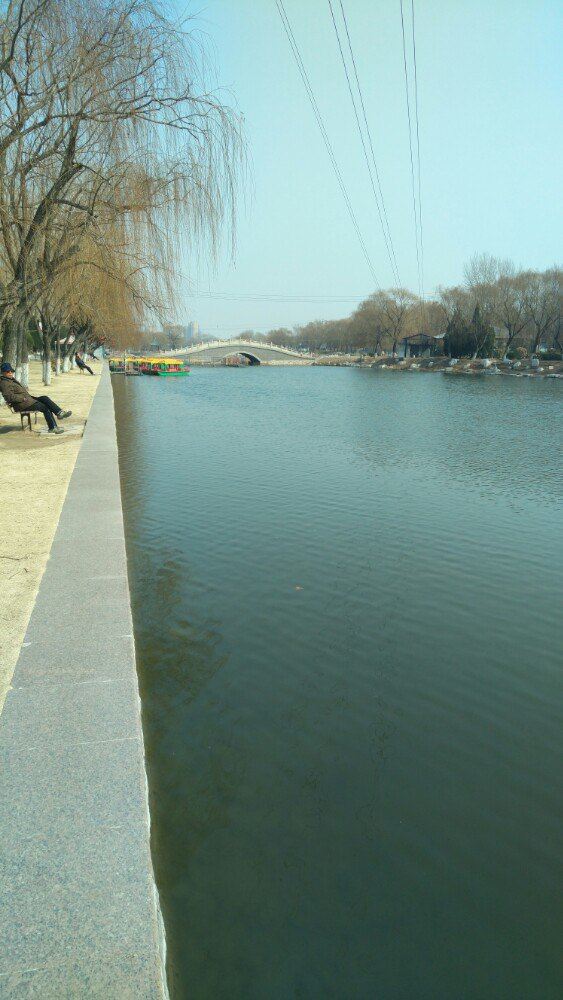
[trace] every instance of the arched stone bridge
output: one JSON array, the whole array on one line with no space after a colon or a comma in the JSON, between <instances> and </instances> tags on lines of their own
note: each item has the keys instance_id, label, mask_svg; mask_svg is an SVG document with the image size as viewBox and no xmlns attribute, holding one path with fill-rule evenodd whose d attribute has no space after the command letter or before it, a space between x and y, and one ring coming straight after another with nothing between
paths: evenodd
<instances>
[{"instance_id":1,"label":"arched stone bridge","mask_svg":"<svg viewBox=\"0 0 563 1000\"><path fill-rule=\"evenodd\" d=\"M282 363L293 364L297 363L306 364L312 364L313 356L304 354L271 344L242 339L231 340L207 342L190 347L167 352L166 355L176 355L185 357L188 362L207 364L219 364L229 357L239 354L248 358L251 364L261 364Z\"/></svg>"}]
</instances>

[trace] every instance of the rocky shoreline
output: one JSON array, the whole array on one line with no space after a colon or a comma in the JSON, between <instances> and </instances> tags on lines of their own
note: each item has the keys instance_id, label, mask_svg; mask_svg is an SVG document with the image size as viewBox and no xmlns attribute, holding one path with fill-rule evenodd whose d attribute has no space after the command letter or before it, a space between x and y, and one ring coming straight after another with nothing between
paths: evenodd
<instances>
[{"instance_id":1,"label":"rocky shoreline","mask_svg":"<svg viewBox=\"0 0 563 1000\"><path fill-rule=\"evenodd\" d=\"M518 377L545 378L563 378L563 360L547 360L526 358L506 361L494 358L478 359L453 359L444 356L397 359L387 356L374 357L352 356L327 356L312 363L317 366L331 366L364 367L382 371L402 372L441 373L450 376L489 377L499 375Z\"/></svg>"},{"instance_id":2,"label":"rocky shoreline","mask_svg":"<svg viewBox=\"0 0 563 1000\"><path fill-rule=\"evenodd\" d=\"M452 377L466 376L473 377L489 377L499 375L518 377L544 378L548 377L559 378L563 377L563 361L547 361L543 363L537 359L503 360L491 358L471 360L440 357L438 358L411 358L389 363L389 358L374 362L371 367L385 370L404 371L440 372Z\"/></svg>"}]
</instances>

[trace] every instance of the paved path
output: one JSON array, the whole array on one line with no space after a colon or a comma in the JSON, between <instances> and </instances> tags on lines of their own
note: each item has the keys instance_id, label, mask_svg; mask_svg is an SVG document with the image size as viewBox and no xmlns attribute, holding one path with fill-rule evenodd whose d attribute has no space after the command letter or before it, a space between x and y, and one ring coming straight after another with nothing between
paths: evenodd
<instances>
[{"instance_id":1,"label":"paved path","mask_svg":"<svg viewBox=\"0 0 563 1000\"><path fill-rule=\"evenodd\" d=\"M51 552L0 723L0 992L2 998L142 1000L164 996L160 921L150 859L146 779L126 564L112 392L106 369L95 398Z\"/></svg>"}]
</instances>

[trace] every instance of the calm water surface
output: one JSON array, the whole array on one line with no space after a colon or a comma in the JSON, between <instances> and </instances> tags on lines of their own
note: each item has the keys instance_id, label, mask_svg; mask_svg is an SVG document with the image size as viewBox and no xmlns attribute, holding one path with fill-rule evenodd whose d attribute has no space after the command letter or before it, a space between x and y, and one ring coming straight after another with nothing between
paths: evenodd
<instances>
[{"instance_id":1,"label":"calm water surface","mask_svg":"<svg viewBox=\"0 0 563 1000\"><path fill-rule=\"evenodd\" d=\"M125 511L153 820L153 854L167 931L170 979L174 1000L357 1000L554 999L562 996L560 878L562 810L557 794L562 732L562 385L555 381L464 379L346 369L195 369L188 379L114 379Z\"/></svg>"}]
</instances>

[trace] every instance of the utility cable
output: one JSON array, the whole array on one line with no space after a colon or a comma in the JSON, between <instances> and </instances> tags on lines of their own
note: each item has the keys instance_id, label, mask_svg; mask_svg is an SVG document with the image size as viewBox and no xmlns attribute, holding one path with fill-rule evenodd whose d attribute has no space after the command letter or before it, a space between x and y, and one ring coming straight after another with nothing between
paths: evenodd
<instances>
[{"instance_id":1,"label":"utility cable","mask_svg":"<svg viewBox=\"0 0 563 1000\"><path fill-rule=\"evenodd\" d=\"M420 144L418 87L415 29L415 23L414 0L411 0L412 30L412 43L414 75L415 114L416 124L417 163L418 181L418 204L419 226L420 246L421 268L421 277L423 312L423 317L425 313L425 295L424 272L424 251L422 217L421 178L421 167Z\"/></svg>"},{"instance_id":2,"label":"utility cable","mask_svg":"<svg viewBox=\"0 0 563 1000\"><path fill-rule=\"evenodd\" d=\"M360 138L374 196L378 214L383 233L385 244L393 273L395 274L395 268L383 219L371 166L361 125L348 69L344 55L340 35L331 0L327 0L337 41L341 60L344 70L354 113L356 124ZM395 276L400 283L398 275Z\"/></svg>"},{"instance_id":3,"label":"utility cable","mask_svg":"<svg viewBox=\"0 0 563 1000\"><path fill-rule=\"evenodd\" d=\"M342 0L340 0L340 8L346 34L350 56L363 117L364 127L370 148L373 171L368 154L363 130L361 125L348 69L341 42L340 34L331 0L328 3L342 61L358 130L360 137L381 226L393 274L397 284L401 286L401 281L391 234L370 130L361 86L346 16ZM376 179L378 191L376 189L374 174Z\"/></svg>"},{"instance_id":4,"label":"utility cable","mask_svg":"<svg viewBox=\"0 0 563 1000\"><path fill-rule=\"evenodd\" d=\"M351 220L367 264L375 284L379 289L380 286L363 237L360 230L341 172L335 157L333 149L321 114L290 22L282 0L276 0L276 4L287 37L318 125Z\"/></svg>"},{"instance_id":5,"label":"utility cable","mask_svg":"<svg viewBox=\"0 0 563 1000\"><path fill-rule=\"evenodd\" d=\"M362 301L365 295L336 295L332 296L310 295L292 295L271 293L215 292L189 291L188 296L193 299L209 299L223 301L233 300L238 301L273 302L288 303L333 304ZM179 276L187 279L186 275Z\"/></svg>"},{"instance_id":6,"label":"utility cable","mask_svg":"<svg viewBox=\"0 0 563 1000\"><path fill-rule=\"evenodd\" d=\"M416 200L416 193L414 163L412 137L412 129L410 105L408 72L407 65L406 44L403 5L403 0L400 0L400 8L402 35L403 56L407 113L408 120L409 142L412 192L414 227L419 291L420 298L422 295L421 266L420 260L418 227L418 218Z\"/></svg>"}]
</instances>

